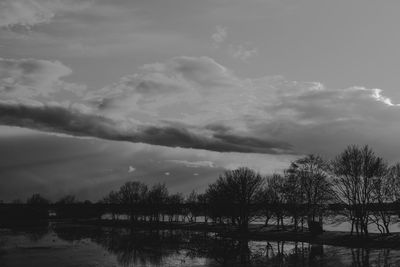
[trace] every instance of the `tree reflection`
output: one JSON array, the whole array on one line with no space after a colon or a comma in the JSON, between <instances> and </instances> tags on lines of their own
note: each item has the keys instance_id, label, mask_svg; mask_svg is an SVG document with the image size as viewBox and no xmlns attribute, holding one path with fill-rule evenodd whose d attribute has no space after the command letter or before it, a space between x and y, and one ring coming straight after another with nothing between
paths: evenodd
<instances>
[{"instance_id":1,"label":"tree reflection","mask_svg":"<svg viewBox=\"0 0 400 267\"><path fill-rule=\"evenodd\" d=\"M367 248L351 248L352 260L352 267L368 267L377 266L381 267L398 266L400 265L400 260L396 259L396 255L391 255L391 249L382 249L373 251Z\"/></svg>"},{"instance_id":2,"label":"tree reflection","mask_svg":"<svg viewBox=\"0 0 400 267\"><path fill-rule=\"evenodd\" d=\"M223 237L211 233L174 230L164 230L142 231L133 229L113 228L86 228L78 227L74 228L56 227L55 231L60 238L71 241L84 239L88 239L100 245L106 250L114 255L122 266L163 266L170 259L183 263L190 259L207 259L208 265L213 266L277 266L281 267L290 266L300 267L313 266L317 267L344 266L358 267L367 266L397 266L396 257L391 257L389 249L372 250L364 248L354 248L334 247L298 242L276 241L253 241Z\"/></svg>"},{"instance_id":3,"label":"tree reflection","mask_svg":"<svg viewBox=\"0 0 400 267\"><path fill-rule=\"evenodd\" d=\"M184 244L186 243L185 238L181 232L177 231L162 230L144 231L140 231L132 229L100 228L89 228L85 229L75 228L67 228L62 227L54 229L57 235L62 239L71 241L83 239L88 239L100 245L106 250L116 256L118 261L122 266L151 265L160 266L164 259L178 253L185 248Z\"/></svg>"}]
</instances>

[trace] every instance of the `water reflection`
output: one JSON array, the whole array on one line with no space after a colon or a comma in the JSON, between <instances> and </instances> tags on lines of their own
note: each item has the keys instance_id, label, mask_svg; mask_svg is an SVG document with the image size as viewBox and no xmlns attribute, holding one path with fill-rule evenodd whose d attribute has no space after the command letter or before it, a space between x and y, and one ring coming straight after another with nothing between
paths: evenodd
<instances>
[{"instance_id":1,"label":"water reflection","mask_svg":"<svg viewBox=\"0 0 400 267\"><path fill-rule=\"evenodd\" d=\"M74 263L59 266L192 266L277 266L281 267L292 266L298 267L313 266L317 267L321 266L328 267L335 266L368 267L377 266L381 267L400 266L400 250L378 249L350 248L312 244L299 242L275 241L254 241L223 238L215 234L200 232L169 230L142 231L133 229L56 225L49 228L39 228L28 230L0 230L0 266L54 266L58 261L69 262L73 254ZM36 265L30 261L36 259Z\"/></svg>"},{"instance_id":2,"label":"water reflection","mask_svg":"<svg viewBox=\"0 0 400 267\"><path fill-rule=\"evenodd\" d=\"M261 241L238 240L220 237L209 233L168 230L140 231L132 229L94 228L71 227L73 228L57 227L54 230L61 239L72 241L88 239L100 245L106 250L116 256L120 266L162 266L171 259L183 266L190 266L189 262L196 260L203 266L296 266L300 267L313 266L400 266L400 251L387 249L374 250L359 248L350 248L316 245L306 243L278 241L271 242Z\"/></svg>"}]
</instances>

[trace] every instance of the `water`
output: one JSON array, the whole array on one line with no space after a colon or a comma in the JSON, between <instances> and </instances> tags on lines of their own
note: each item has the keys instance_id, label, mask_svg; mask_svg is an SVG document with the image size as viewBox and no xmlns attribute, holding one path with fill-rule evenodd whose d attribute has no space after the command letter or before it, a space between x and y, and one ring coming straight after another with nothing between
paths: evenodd
<instances>
[{"instance_id":1,"label":"water","mask_svg":"<svg viewBox=\"0 0 400 267\"><path fill-rule=\"evenodd\" d=\"M313 266L400 266L400 250L351 248L335 246L319 245L297 242L276 242L237 240L222 238L210 233L162 230L154 231L138 231L123 229L59 225L53 225L52 227L20 230L0 230L0 267L17 267L54 266L58 267L71 266L196 266Z\"/></svg>"}]
</instances>

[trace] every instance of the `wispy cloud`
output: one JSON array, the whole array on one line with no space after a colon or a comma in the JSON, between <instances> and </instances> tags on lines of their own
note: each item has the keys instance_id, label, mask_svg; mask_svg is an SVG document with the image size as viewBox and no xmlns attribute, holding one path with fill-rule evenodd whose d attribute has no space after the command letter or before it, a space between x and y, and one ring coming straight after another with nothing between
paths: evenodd
<instances>
[{"instance_id":1,"label":"wispy cloud","mask_svg":"<svg viewBox=\"0 0 400 267\"><path fill-rule=\"evenodd\" d=\"M230 54L233 58L238 59L245 62L249 60L251 58L257 55L258 51L256 48L249 46L251 45L246 45L242 44L236 45L230 44L228 50Z\"/></svg>"},{"instance_id":2,"label":"wispy cloud","mask_svg":"<svg viewBox=\"0 0 400 267\"><path fill-rule=\"evenodd\" d=\"M214 168L215 166L213 162L209 161L196 161L178 160L168 160L166 161L178 164L186 166L184 167L193 168Z\"/></svg>"},{"instance_id":3,"label":"wispy cloud","mask_svg":"<svg viewBox=\"0 0 400 267\"><path fill-rule=\"evenodd\" d=\"M19 0L3 0L0 4L0 27L10 27L17 25L29 28L37 24L46 23L50 22L59 12L76 11L90 6L93 1L83 0Z\"/></svg>"},{"instance_id":4,"label":"wispy cloud","mask_svg":"<svg viewBox=\"0 0 400 267\"><path fill-rule=\"evenodd\" d=\"M243 44L241 43L237 44L226 42L227 36L228 38L228 33L227 28L219 25L217 26L216 27L216 32L212 34L213 45L215 48L219 48L226 49L227 53L232 57L238 60L244 61L245 62L256 55L257 55L258 51L257 48L256 48L249 43L245 43Z\"/></svg>"},{"instance_id":5,"label":"wispy cloud","mask_svg":"<svg viewBox=\"0 0 400 267\"><path fill-rule=\"evenodd\" d=\"M227 30L227 28L219 25L217 26L216 27L216 32L212 34L211 39L212 37L214 47L218 48L226 39L228 35Z\"/></svg>"}]
</instances>

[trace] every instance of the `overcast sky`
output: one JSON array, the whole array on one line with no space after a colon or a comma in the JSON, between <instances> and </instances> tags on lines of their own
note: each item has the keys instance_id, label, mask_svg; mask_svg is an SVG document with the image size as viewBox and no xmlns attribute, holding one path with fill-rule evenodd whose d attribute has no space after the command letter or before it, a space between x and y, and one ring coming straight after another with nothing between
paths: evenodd
<instances>
[{"instance_id":1,"label":"overcast sky","mask_svg":"<svg viewBox=\"0 0 400 267\"><path fill-rule=\"evenodd\" d=\"M290 161L309 153L318 153L329 159L350 144L369 145L390 163L400 161L400 123L400 93L398 89L400 65L399 1L345 0L326 1L322 0L134 0L0 0L0 152L0 199L11 200L39 192L53 199L65 194L74 193L81 199L97 199L103 194L129 180L139 180L147 183L164 182L174 191L202 190L225 169L248 166L264 174L282 171Z\"/></svg>"}]
</instances>

